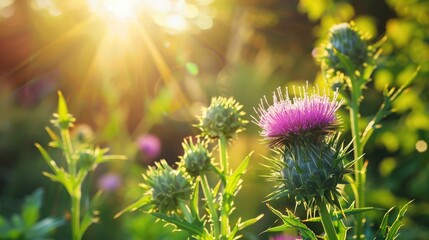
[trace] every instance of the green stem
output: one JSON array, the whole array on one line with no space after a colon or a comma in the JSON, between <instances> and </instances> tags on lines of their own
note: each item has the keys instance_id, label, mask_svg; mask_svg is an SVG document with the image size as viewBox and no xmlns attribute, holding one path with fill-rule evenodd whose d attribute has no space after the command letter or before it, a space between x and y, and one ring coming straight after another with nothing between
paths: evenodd
<instances>
[{"instance_id":1,"label":"green stem","mask_svg":"<svg viewBox=\"0 0 429 240\"><path fill-rule=\"evenodd\" d=\"M228 179L228 171L229 173L228 167L227 154L226 150L227 146L227 140L224 136L220 136L219 141L219 147L220 161L222 172L223 177L225 180L224 187L226 186ZM228 236L230 231L229 224L229 214L227 211L227 200L224 194L223 195L221 210L221 239L227 239Z\"/></svg>"},{"instance_id":2,"label":"green stem","mask_svg":"<svg viewBox=\"0 0 429 240\"><path fill-rule=\"evenodd\" d=\"M82 182L77 175L76 161L73 160L73 148L70 136L69 129L61 129L60 131L63 145L63 149L64 153L67 163L70 174L70 180L72 184L72 191L69 193L71 198L71 214L72 236L72 240L80 240L82 236L80 229L80 215L81 193L81 186Z\"/></svg>"},{"instance_id":3,"label":"green stem","mask_svg":"<svg viewBox=\"0 0 429 240\"><path fill-rule=\"evenodd\" d=\"M189 208L187 206L184 201L180 201L179 199L179 206L187 222L192 223L193 221L193 217L191 213Z\"/></svg>"},{"instance_id":4,"label":"green stem","mask_svg":"<svg viewBox=\"0 0 429 240\"><path fill-rule=\"evenodd\" d=\"M362 137L359 131L359 110L360 106L361 90L359 84L359 79L354 79L354 83L352 87L352 98L350 104L350 121L352 133L353 140L354 154L354 159L357 159L355 166L355 182L357 190L357 196L355 196L356 208L361 208L365 207L365 180L364 159L362 158L363 152ZM356 224L355 231L356 239L361 239L363 232L363 216L360 214L356 214Z\"/></svg>"},{"instance_id":5,"label":"green stem","mask_svg":"<svg viewBox=\"0 0 429 240\"><path fill-rule=\"evenodd\" d=\"M71 175L74 176L76 175L76 165L74 161L73 160L73 149L69 131L68 129L61 129L60 131L63 145L63 149L66 160L67 161L68 169L69 170Z\"/></svg>"},{"instance_id":6,"label":"green stem","mask_svg":"<svg viewBox=\"0 0 429 240\"><path fill-rule=\"evenodd\" d=\"M322 200L318 202L318 206L319 212L324 230L328 238L326 239L331 240L336 240L338 239L337 236L332 220L331 216L326 206L326 203Z\"/></svg>"},{"instance_id":7,"label":"green stem","mask_svg":"<svg viewBox=\"0 0 429 240\"><path fill-rule=\"evenodd\" d=\"M80 240L82 236L81 237L80 228L80 203L81 199L80 188L80 184L79 187L75 187L74 193L71 196L71 214L72 234L72 239L75 240Z\"/></svg>"},{"instance_id":8,"label":"green stem","mask_svg":"<svg viewBox=\"0 0 429 240\"><path fill-rule=\"evenodd\" d=\"M224 137L226 136L221 136L220 135L218 144L219 146L219 150L220 164L223 175L226 177L228 173L228 166L226 149L227 147L227 139Z\"/></svg>"},{"instance_id":9,"label":"green stem","mask_svg":"<svg viewBox=\"0 0 429 240\"><path fill-rule=\"evenodd\" d=\"M219 220L216 207L215 206L215 201L214 199L208 183L207 178L205 175L200 175L201 179L201 184L203 191L203 193L207 201L207 203L209 210L211 219L213 223L213 228L215 239L219 238L220 233L219 228Z\"/></svg>"}]
</instances>

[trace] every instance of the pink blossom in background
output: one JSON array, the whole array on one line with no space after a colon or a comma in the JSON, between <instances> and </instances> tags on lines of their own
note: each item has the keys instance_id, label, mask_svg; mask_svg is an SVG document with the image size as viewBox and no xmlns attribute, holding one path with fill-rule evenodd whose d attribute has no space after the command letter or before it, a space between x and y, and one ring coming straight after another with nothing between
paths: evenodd
<instances>
[{"instance_id":1,"label":"pink blossom in background","mask_svg":"<svg viewBox=\"0 0 429 240\"><path fill-rule=\"evenodd\" d=\"M152 160L158 156L159 156L161 149L161 143L158 137L154 135L148 134L139 137L136 142L137 142L137 146L138 148L144 155L148 160Z\"/></svg>"},{"instance_id":2,"label":"pink blossom in background","mask_svg":"<svg viewBox=\"0 0 429 240\"><path fill-rule=\"evenodd\" d=\"M98 179L98 180L97 184L99 189L104 190L102 191L110 192L115 190L119 188L122 183L122 179L121 178L118 174L112 173L108 173L103 175Z\"/></svg>"}]
</instances>

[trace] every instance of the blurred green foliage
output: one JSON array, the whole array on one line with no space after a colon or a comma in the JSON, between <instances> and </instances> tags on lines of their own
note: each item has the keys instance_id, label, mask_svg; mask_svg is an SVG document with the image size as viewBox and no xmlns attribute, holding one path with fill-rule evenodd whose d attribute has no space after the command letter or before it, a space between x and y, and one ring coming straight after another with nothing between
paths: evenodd
<instances>
[{"instance_id":1,"label":"blurred green foliage","mask_svg":"<svg viewBox=\"0 0 429 240\"><path fill-rule=\"evenodd\" d=\"M64 219L60 218L45 218L40 220L40 211L43 199L43 189L38 189L31 195L25 198L20 214L13 214L9 220L0 215L0 238L3 239L43 240L47 239L51 239L52 232L65 223Z\"/></svg>"}]
</instances>

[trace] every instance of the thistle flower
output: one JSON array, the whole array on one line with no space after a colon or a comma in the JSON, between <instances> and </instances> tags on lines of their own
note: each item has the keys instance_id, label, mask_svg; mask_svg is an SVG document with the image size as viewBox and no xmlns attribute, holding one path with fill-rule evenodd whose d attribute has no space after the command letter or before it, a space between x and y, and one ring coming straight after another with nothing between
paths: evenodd
<instances>
[{"instance_id":1,"label":"thistle flower","mask_svg":"<svg viewBox=\"0 0 429 240\"><path fill-rule=\"evenodd\" d=\"M342 101L336 101L338 94L336 91L332 100L330 100L325 90L323 90L323 95L319 95L319 88L314 88L311 97L308 93L308 86L298 88L299 96L292 99L289 97L287 87L285 96L279 87L273 94L273 103L271 106L265 97L261 101L258 109L255 109L259 118L254 118L254 122L262 128L261 135L272 145L280 146L285 145L289 145L297 141L312 141L322 139L327 135L334 133L338 129L340 121L335 113L342 103Z\"/></svg>"},{"instance_id":2,"label":"thistle flower","mask_svg":"<svg viewBox=\"0 0 429 240\"><path fill-rule=\"evenodd\" d=\"M207 141L202 141L198 138L196 143L193 143L192 139L190 138L185 140L182 144L184 151L184 155L180 158L182 159L182 163L187 172L190 175L194 177L199 175L204 172L210 170L212 166L212 157L211 153L207 150Z\"/></svg>"},{"instance_id":3,"label":"thistle flower","mask_svg":"<svg viewBox=\"0 0 429 240\"><path fill-rule=\"evenodd\" d=\"M262 128L261 135L273 146L273 150L281 155L280 159L276 158L269 159L272 164L271 169L272 173L270 179L277 182L276 190L269 195L269 199L276 199L282 196L294 197L298 203L303 203L311 208L316 200L324 199L332 205L339 206L337 185L343 181L343 176L349 172L348 167L343 160L347 154L347 148L337 148L338 138L336 133L339 126L339 121L335 114L336 110L341 106L342 102L336 100L338 93L334 93L334 97L331 101L324 89L323 95L319 95L319 90L314 88L311 97L308 93L308 86L298 88L299 96L291 99L287 93L283 95L279 87L274 94L271 107L265 97L257 111L259 118L254 121Z\"/></svg>"},{"instance_id":4,"label":"thistle flower","mask_svg":"<svg viewBox=\"0 0 429 240\"><path fill-rule=\"evenodd\" d=\"M347 68L341 60L340 54L345 57L354 65L354 69L360 69L363 65L368 60L371 53L370 49L366 43L367 39L361 34L353 24L346 23L343 23L332 26L329 32L329 37L328 42L324 48L324 54L320 58L321 62L328 68L333 70L335 72L347 73Z\"/></svg>"},{"instance_id":5,"label":"thistle flower","mask_svg":"<svg viewBox=\"0 0 429 240\"><path fill-rule=\"evenodd\" d=\"M150 161L154 159L160 154L161 148L161 142L157 136L151 134L147 134L139 137L136 141L137 146L140 151L144 154L148 161L146 162L152 162Z\"/></svg>"},{"instance_id":6,"label":"thistle flower","mask_svg":"<svg viewBox=\"0 0 429 240\"><path fill-rule=\"evenodd\" d=\"M201 135L209 138L216 139L222 136L228 139L233 138L237 133L242 131L247 121L243 119L245 113L241 110L242 106L232 98L217 97L213 98L209 107L204 109L202 115L199 119L199 124L196 126L202 131Z\"/></svg>"},{"instance_id":7,"label":"thistle flower","mask_svg":"<svg viewBox=\"0 0 429 240\"><path fill-rule=\"evenodd\" d=\"M171 168L165 160L161 160L160 162L155 163L155 167L149 167L147 174L143 176L147 184L142 187L147 189L151 195L151 203L155 205L155 210L164 213L169 213L177 211L179 208L180 202L187 202L191 198L192 190L192 186L189 178L182 171Z\"/></svg>"}]
</instances>

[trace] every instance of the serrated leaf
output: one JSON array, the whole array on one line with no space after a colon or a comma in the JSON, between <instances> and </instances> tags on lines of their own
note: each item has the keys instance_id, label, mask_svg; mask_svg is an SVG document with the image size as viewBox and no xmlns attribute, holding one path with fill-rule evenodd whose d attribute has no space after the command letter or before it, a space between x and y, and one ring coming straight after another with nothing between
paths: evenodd
<instances>
[{"instance_id":1,"label":"serrated leaf","mask_svg":"<svg viewBox=\"0 0 429 240\"><path fill-rule=\"evenodd\" d=\"M389 216L390 212L395 208L393 207L386 212L383 218L378 231L377 231L375 239L383 239L387 236L388 228L388 224Z\"/></svg>"},{"instance_id":2,"label":"serrated leaf","mask_svg":"<svg viewBox=\"0 0 429 240\"><path fill-rule=\"evenodd\" d=\"M341 211L337 211L333 213L332 219L333 221L337 221L342 219L346 216L351 216L365 212L369 211L382 210L384 209L379 208L369 207L365 207L363 208L359 208L349 209ZM305 222L320 222L322 218L318 217L314 217L302 221Z\"/></svg>"},{"instance_id":3,"label":"serrated leaf","mask_svg":"<svg viewBox=\"0 0 429 240\"><path fill-rule=\"evenodd\" d=\"M254 224L260 220L264 215L265 214L260 214L260 215L254 218L249 219L243 222L240 222L237 224L238 230L241 230L249 226Z\"/></svg>"},{"instance_id":4,"label":"serrated leaf","mask_svg":"<svg viewBox=\"0 0 429 240\"><path fill-rule=\"evenodd\" d=\"M333 223L336 226L337 230L337 236L339 240L346 240L347 238L347 232L350 228L345 226L344 222L342 221L337 221Z\"/></svg>"},{"instance_id":5,"label":"serrated leaf","mask_svg":"<svg viewBox=\"0 0 429 240\"><path fill-rule=\"evenodd\" d=\"M400 228L403 226L402 221L403 218L405 214L408 209L408 207L411 203L413 201L410 201L401 208L398 213L395 220L389 229L386 240L391 240L396 239L397 236Z\"/></svg>"},{"instance_id":6,"label":"serrated leaf","mask_svg":"<svg viewBox=\"0 0 429 240\"><path fill-rule=\"evenodd\" d=\"M197 224L193 223L190 223L181 219L176 216L172 216L162 213L155 212L151 214L161 219L176 226L177 228L187 232L191 235L194 235L201 236L204 231L202 225L197 227Z\"/></svg>"},{"instance_id":7,"label":"serrated leaf","mask_svg":"<svg viewBox=\"0 0 429 240\"><path fill-rule=\"evenodd\" d=\"M385 214L380 225L379 229L376 234L374 240L392 240L396 239L397 236L399 231L402 226L402 219L407 211L408 207L412 202L413 201L410 201L401 208L397 214L395 219L391 226L388 225L390 214L394 208L394 207L390 208Z\"/></svg>"},{"instance_id":8,"label":"serrated leaf","mask_svg":"<svg viewBox=\"0 0 429 240\"><path fill-rule=\"evenodd\" d=\"M303 224L299 218L294 215L291 211L287 210L288 215L284 215L279 211L267 204L268 208L283 221L283 225L271 228L265 231L268 232L272 232L283 231L290 228L296 228L300 233L300 234L303 238L303 240L317 240L317 238L314 232L308 228L305 224Z\"/></svg>"},{"instance_id":9,"label":"serrated leaf","mask_svg":"<svg viewBox=\"0 0 429 240\"><path fill-rule=\"evenodd\" d=\"M239 188L239 186L241 182L241 178L244 173L246 170L251 156L253 152L249 153L237 168L228 178L227 184L225 187L224 192L222 198L222 203L223 207L228 214L232 212L233 210L232 206L233 198Z\"/></svg>"},{"instance_id":10,"label":"serrated leaf","mask_svg":"<svg viewBox=\"0 0 429 240\"><path fill-rule=\"evenodd\" d=\"M240 182L242 176L245 172L247 168L250 158L253 152L252 152L245 157L245 158L233 173L229 177L228 182L225 188L225 193L227 193L233 195L237 188Z\"/></svg>"},{"instance_id":11,"label":"serrated leaf","mask_svg":"<svg viewBox=\"0 0 429 240\"><path fill-rule=\"evenodd\" d=\"M136 211L136 210L145 206L149 205L151 201L151 197L149 195L145 195L147 196L144 196L138 200L121 211L114 216L114 218L118 218L119 217L123 214L127 212L131 212Z\"/></svg>"}]
</instances>

